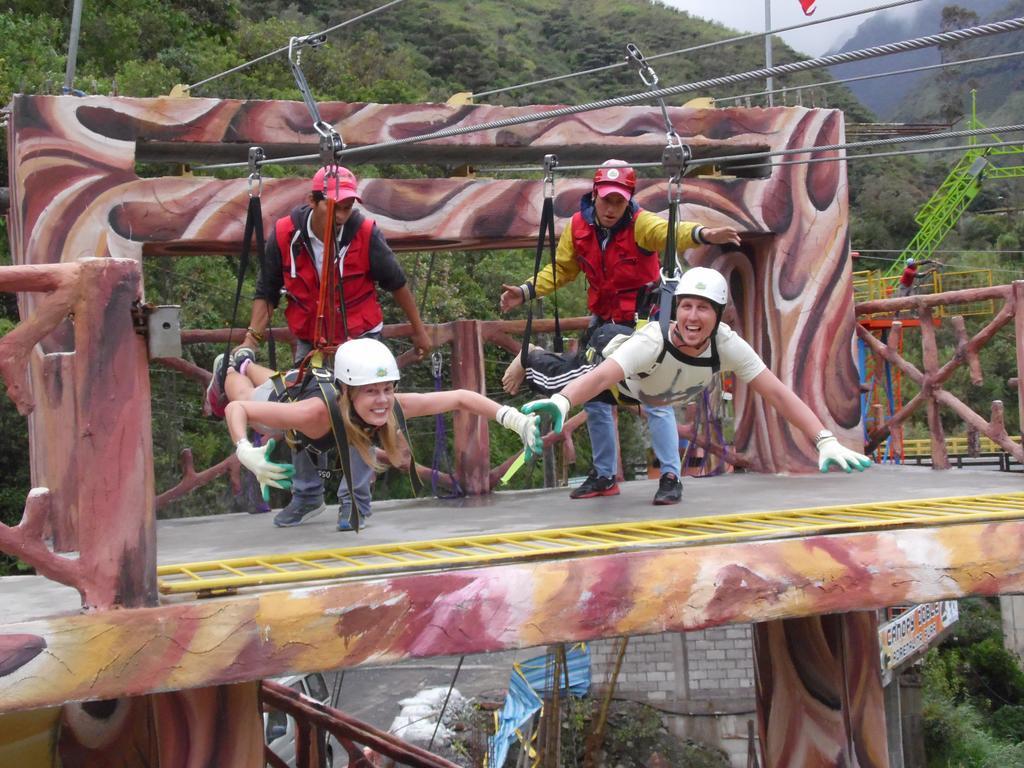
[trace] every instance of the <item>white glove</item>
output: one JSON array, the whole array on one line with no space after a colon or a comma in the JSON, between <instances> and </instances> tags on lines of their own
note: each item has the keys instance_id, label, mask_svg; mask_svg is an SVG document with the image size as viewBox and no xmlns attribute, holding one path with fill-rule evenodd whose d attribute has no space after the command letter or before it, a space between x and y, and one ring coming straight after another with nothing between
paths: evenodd
<instances>
[{"instance_id":1,"label":"white glove","mask_svg":"<svg viewBox=\"0 0 1024 768\"><path fill-rule=\"evenodd\" d=\"M272 438L265 446L254 447L247 438L243 438L236 443L236 454L241 464L254 474L260 486L264 501L269 501L269 487L287 489L291 487L291 478L294 473L294 467L290 464L283 464L270 461L269 456L275 447L275 442Z\"/></svg>"},{"instance_id":2,"label":"white glove","mask_svg":"<svg viewBox=\"0 0 1024 768\"><path fill-rule=\"evenodd\" d=\"M870 458L845 447L833 435L827 435L817 440L817 447L819 455L819 468L821 472L827 472L830 464L834 464L848 473L853 469L861 471L871 466L872 462Z\"/></svg>"},{"instance_id":3,"label":"white glove","mask_svg":"<svg viewBox=\"0 0 1024 768\"><path fill-rule=\"evenodd\" d=\"M524 414L509 406L502 406L496 416L496 420L504 427L518 434L521 438L528 454L540 454L543 450L543 445L540 433L540 416Z\"/></svg>"},{"instance_id":4,"label":"white glove","mask_svg":"<svg viewBox=\"0 0 1024 768\"><path fill-rule=\"evenodd\" d=\"M560 433L571 406L570 401L560 393L556 393L549 398L532 401L523 405L521 409L523 413L531 414L536 413L548 413L553 419L552 431Z\"/></svg>"}]
</instances>

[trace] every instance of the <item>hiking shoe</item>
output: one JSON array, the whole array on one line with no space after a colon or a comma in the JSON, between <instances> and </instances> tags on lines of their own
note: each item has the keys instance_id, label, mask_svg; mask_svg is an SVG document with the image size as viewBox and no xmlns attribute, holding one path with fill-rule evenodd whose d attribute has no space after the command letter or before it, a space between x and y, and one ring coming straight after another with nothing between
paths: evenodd
<instances>
[{"instance_id":1,"label":"hiking shoe","mask_svg":"<svg viewBox=\"0 0 1024 768\"><path fill-rule=\"evenodd\" d=\"M620 490L614 478L598 476L595 470L591 470L584 482L570 493L570 498L575 499L583 499L601 496L611 496L620 494Z\"/></svg>"},{"instance_id":2,"label":"hiking shoe","mask_svg":"<svg viewBox=\"0 0 1024 768\"><path fill-rule=\"evenodd\" d=\"M661 476L659 484L659 488L654 497L653 502L654 505L667 505L676 504L681 501L682 485L678 477L672 473L667 473Z\"/></svg>"},{"instance_id":3,"label":"hiking shoe","mask_svg":"<svg viewBox=\"0 0 1024 768\"><path fill-rule=\"evenodd\" d=\"M244 367L247 362L255 362L256 358L254 349L246 347L240 347L232 353L229 366L237 372L244 375Z\"/></svg>"},{"instance_id":4,"label":"hiking shoe","mask_svg":"<svg viewBox=\"0 0 1024 768\"><path fill-rule=\"evenodd\" d=\"M223 388L223 379L226 374L222 367L227 363L225 354L221 353L215 359L212 370L212 376L206 391L206 412L218 419L223 419L225 410L228 400Z\"/></svg>"},{"instance_id":5,"label":"hiking shoe","mask_svg":"<svg viewBox=\"0 0 1024 768\"><path fill-rule=\"evenodd\" d=\"M326 507L323 501L317 502L303 502L293 497L288 505L275 515L273 522L276 527L291 527L299 525L325 511Z\"/></svg>"}]
</instances>

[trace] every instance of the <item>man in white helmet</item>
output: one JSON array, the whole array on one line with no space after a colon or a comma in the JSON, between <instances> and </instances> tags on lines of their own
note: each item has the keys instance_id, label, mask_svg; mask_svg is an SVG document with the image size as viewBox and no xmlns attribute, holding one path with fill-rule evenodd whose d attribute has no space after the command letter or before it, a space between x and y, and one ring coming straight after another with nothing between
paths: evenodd
<instances>
[{"instance_id":1,"label":"man in white helmet","mask_svg":"<svg viewBox=\"0 0 1024 768\"><path fill-rule=\"evenodd\" d=\"M533 390L551 394L548 399L533 401L522 408L525 412L548 411L555 415L558 428L572 407L596 398L617 401L660 405L683 404L697 399L718 371L730 371L766 400L786 419L816 444L821 472L834 464L847 471L865 469L872 462L865 456L841 445L807 405L771 372L751 347L720 319L728 299L728 285L723 275L714 269L695 267L683 274L675 290L676 308L674 319L664 331L659 323L650 323L635 332L619 334L608 340L596 339L599 354L589 362L584 356L571 358L536 349L530 352L526 379Z\"/></svg>"},{"instance_id":2,"label":"man in white helmet","mask_svg":"<svg viewBox=\"0 0 1024 768\"><path fill-rule=\"evenodd\" d=\"M546 265L535 278L518 285L503 285L499 308L504 313L532 299L545 296L576 279L582 272L587 280L587 300L592 322L579 343L586 346L593 337L610 338L609 324L632 327L638 318L646 319L656 299L661 273L660 252L666 248L669 224L662 216L642 209L634 198L637 181L635 170L621 160L608 160L594 172L592 190L583 196L578 210L560 235L554 266ZM572 491L571 498L581 499L619 494L616 481L618 450L612 405L598 401L585 404L593 454L593 469L582 485ZM679 443L675 417L672 408L645 404L643 408L651 437L652 447L660 465L661 477L653 504L676 504L681 498ZM676 227L676 248L678 252L703 244L740 245L740 236L733 227L708 227L696 222L682 221ZM515 389L503 380L510 395Z\"/></svg>"}]
</instances>

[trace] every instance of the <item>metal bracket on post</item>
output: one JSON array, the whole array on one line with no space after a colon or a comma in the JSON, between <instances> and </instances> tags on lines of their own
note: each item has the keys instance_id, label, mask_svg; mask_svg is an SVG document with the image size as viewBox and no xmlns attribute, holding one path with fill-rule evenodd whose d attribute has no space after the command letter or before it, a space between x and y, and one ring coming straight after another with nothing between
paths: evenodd
<instances>
[{"instance_id":1,"label":"metal bracket on post","mask_svg":"<svg viewBox=\"0 0 1024 768\"><path fill-rule=\"evenodd\" d=\"M136 302L132 308L133 326L137 334L146 337L149 359L176 357L182 357L180 315L181 309L180 305L155 305Z\"/></svg>"}]
</instances>

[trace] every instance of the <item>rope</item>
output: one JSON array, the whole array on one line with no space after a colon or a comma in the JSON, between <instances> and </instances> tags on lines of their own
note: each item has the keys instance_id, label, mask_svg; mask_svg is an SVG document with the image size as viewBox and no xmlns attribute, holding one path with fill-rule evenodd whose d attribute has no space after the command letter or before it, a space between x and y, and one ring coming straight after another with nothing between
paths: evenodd
<instances>
[{"instance_id":1,"label":"rope","mask_svg":"<svg viewBox=\"0 0 1024 768\"><path fill-rule=\"evenodd\" d=\"M647 61L688 53L728 44L751 40L828 22L896 7L920 1L921 0L899 0L894 2L844 14L803 22L799 24L774 29L764 32L752 33L672 51L648 56ZM621 61L616 63L563 75L553 76L520 84L470 94L470 98L478 98L506 92L597 73L626 66L628 61Z\"/></svg>"},{"instance_id":2,"label":"rope","mask_svg":"<svg viewBox=\"0 0 1024 768\"><path fill-rule=\"evenodd\" d=\"M227 75L232 74L281 53L289 51L290 44L225 71L188 86L184 90L191 92L191 90ZM319 32L305 37L305 39L312 39L325 36L346 26L376 14L403 1L404 0L390 0L390 2Z\"/></svg>"},{"instance_id":3,"label":"rope","mask_svg":"<svg viewBox=\"0 0 1024 768\"><path fill-rule=\"evenodd\" d=\"M1024 29L1024 16L1012 19L872 47L719 77L577 105L562 107L540 113L526 114L464 127L452 127L416 136L346 149L346 156L350 157L384 149L519 125L670 96L753 80L762 80L768 77L821 68L893 54L911 51L952 42L957 42ZM318 159L320 155L309 154L275 159L265 162L290 163ZM240 164L229 163L216 165L196 166L203 169L236 167Z\"/></svg>"}]
</instances>

